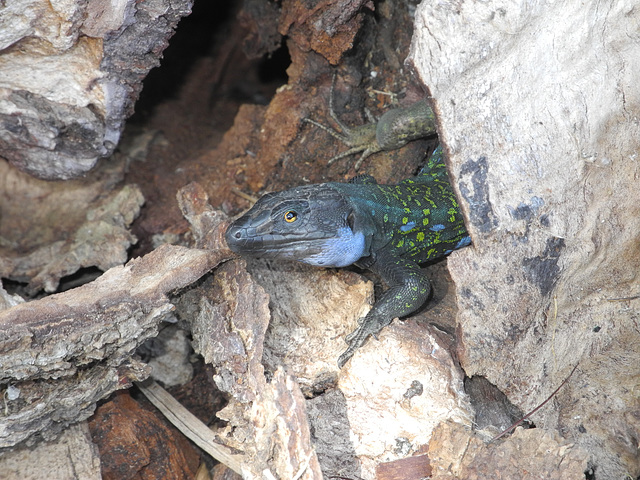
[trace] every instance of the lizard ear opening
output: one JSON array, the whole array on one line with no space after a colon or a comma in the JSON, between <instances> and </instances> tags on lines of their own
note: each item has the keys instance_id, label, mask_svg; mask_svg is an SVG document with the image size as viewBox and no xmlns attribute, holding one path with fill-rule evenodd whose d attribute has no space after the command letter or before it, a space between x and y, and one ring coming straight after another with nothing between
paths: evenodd
<instances>
[{"instance_id":1,"label":"lizard ear opening","mask_svg":"<svg viewBox=\"0 0 640 480\"><path fill-rule=\"evenodd\" d=\"M354 212L352 210L347 217L347 223L349 227L352 231L353 233L355 230L355 221L356 221Z\"/></svg>"}]
</instances>

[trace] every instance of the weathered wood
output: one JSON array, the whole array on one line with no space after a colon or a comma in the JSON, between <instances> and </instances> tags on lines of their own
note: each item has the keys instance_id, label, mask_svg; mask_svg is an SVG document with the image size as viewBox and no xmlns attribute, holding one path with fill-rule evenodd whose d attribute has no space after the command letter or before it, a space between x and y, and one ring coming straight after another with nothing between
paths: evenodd
<instances>
[{"instance_id":1,"label":"weathered wood","mask_svg":"<svg viewBox=\"0 0 640 480\"><path fill-rule=\"evenodd\" d=\"M7 402L7 413L0 418L0 447L12 446L45 429L50 433L89 416L97 402L116 389L128 386L132 380L143 380L148 373L142 365L129 360L131 353L148 338L156 335L159 323L170 315L173 307L166 294L190 284L229 256L225 250L215 252L165 245L145 256L110 270L93 282L66 292L19 304L0 312L0 382L18 389L18 396Z\"/></svg>"},{"instance_id":2,"label":"weathered wood","mask_svg":"<svg viewBox=\"0 0 640 480\"><path fill-rule=\"evenodd\" d=\"M156 67L179 19L190 12L191 1L152 0L143 2L120 0L106 3L97 1L51 3L44 0L20 0L3 5L0 22L0 155L19 168L36 176L49 179L68 179L82 175L94 166L98 159L110 155L117 145L126 119L133 111L133 105L142 87L142 80L151 68Z\"/></svg>"},{"instance_id":3,"label":"weathered wood","mask_svg":"<svg viewBox=\"0 0 640 480\"><path fill-rule=\"evenodd\" d=\"M243 453L242 473L250 478L260 478L264 474L272 474L276 478L294 478L299 472L302 479L321 479L322 475L311 443L304 398L297 383L280 368L267 380L262 363L264 336L269 321L268 298L263 289L246 273L243 259L229 262L217 269L215 276L181 297L177 314L191 321L195 350L217 369L214 379L218 388L230 395L230 404L217 415L229 424L217 433L225 445Z\"/></svg>"},{"instance_id":4,"label":"weathered wood","mask_svg":"<svg viewBox=\"0 0 640 480\"><path fill-rule=\"evenodd\" d=\"M54 182L37 179L14 168L5 162L0 162L0 209L2 213L0 224L0 277L26 283L26 293L35 294L44 291L51 293L57 291L61 278L75 274L81 268L96 267L102 271L127 262L129 247L138 240L128 228L138 216L144 201L141 191L136 185L122 185L127 159L124 154L118 158L97 168L84 178L65 182Z\"/></svg>"},{"instance_id":5,"label":"weathered wood","mask_svg":"<svg viewBox=\"0 0 640 480\"><path fill-rule=\"evenodd\" d=\"M483 479L510 480L514 479L529 480L544 478L550 480L583 480L588 469L589 454L579 447L565 439L561 438L559 434L541 429L517 429L513 435L500 443L487 446L483 439L464 427L450 422L440 424L435 430L426 453L429 458L432 474L430 478L434 480Z\"/></svg>"},{"instance_id":6,"label":"weathered wood","mask_svg":"<svg viewBox=\"0 0 640 480\"><path fill-rule=\"evenodd\" d=\"M153 479L168 478L179 480L194 480L201 454L198 449L178 431L170 426L159 412L145 408L129 395L128 391L119 392L109 401L101 404L89 421L89 427L93 441L100 452L102 480L117 480L139 478Z\"/></svg>"},{"instance_id":7,"label":"weathered wood","mask_svg":"<svg viewBox=\"0 0 640 480\"><path fill-rule=\"evenodd\" d=\"M460 302L459 324L460 358L467 375L482 374L506 393L511 401L525 411L531 410L559 385L579 361L580 367L555 399L532 418L538 427L558 430L591 453L599 475L608 478L637 477L640 473L635 439L640 438L638 376L629 373L640 362L640 242L640 208L638 200L640 133L640 72L636 67L640 54L637 32L640 10L627 2L613 2L604 9L598 1L545 3L500 1L496 2L423 2L418 10L411 58L423 82L430 90L439 119L441 138L449 154L452 175L473 241L473 248L453 253L448 262Z\"/></svg>"},{"instance_id":8,"label":"weathered wood","mask_svg":"<svg viewBox=\"0 0 640 480\"><path fill-rule=\"evenodd\" d=\"M313 4L286 0L278 27L279 32L283 35L290 35L297 47L306 51L313 50L323 56L331 63L335 65L340 61L344 52L349 50L353 45L354 39L364 20L363 9L371 5L368 0L323 0Z\"/></svg>"},{"instance_id":9,"label":"weathered wood","mask_svg":"<svg viewBox=\"0 0 640 480\"><path fill-rule=\"evenodd\" d=\"M431 476L432 471L430 465L429 460L427 455L422 454L404 458L390 462L380 463L376 469L376 480L420 480Z\"/></svg>"}]
</instances>

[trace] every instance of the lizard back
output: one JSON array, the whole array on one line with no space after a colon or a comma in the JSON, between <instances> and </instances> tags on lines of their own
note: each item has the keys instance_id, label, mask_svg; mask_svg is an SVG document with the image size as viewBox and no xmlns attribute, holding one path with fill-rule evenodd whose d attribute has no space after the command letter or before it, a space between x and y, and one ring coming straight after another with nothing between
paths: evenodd
<instances>
[{"instance_id":1,"label":"lizard back","mask_svg":"<svg viewBox=\"0 0 640 480\"><path fill-rule=\"evenodd\" d=\"M362 213L369 216L376 226L371 245L371 252L391 248L396 255L411 258L420 264L446 255L455 249L468 245L470 242L456 198L450 184L440 148L438 148L418 175L405 180L396 185L379 185L370 177L356 178L355 183L331 183L332 188L339 190L354 202Z\"/></svg>"}]
</instances>

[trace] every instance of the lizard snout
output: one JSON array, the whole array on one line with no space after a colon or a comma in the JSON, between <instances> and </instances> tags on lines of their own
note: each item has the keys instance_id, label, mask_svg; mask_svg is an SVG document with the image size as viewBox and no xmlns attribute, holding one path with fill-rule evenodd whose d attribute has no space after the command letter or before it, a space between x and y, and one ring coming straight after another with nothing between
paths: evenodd
<instances>
[{"instance_id":1,"label":"lizard snout","mask_svg":"<svg viewBox=\"0 0 640 480\"><path fill-rule=\"evenodd\" d=\"M235 223L229 226L225 234L225 239L228 246L231 250L237 253L240 253L240 247L247 242L248 235L247 234L247 229L240 226L235 225Z\"/></svg>"},{"instance_id":2,"label":"lizard snout","mask_svg":"<svg viewBox=\"0 0 640 480\"><path fill-rule=\"evenodd\" d=\"M264 211L256 215L251 215L252 211L235 220L228 228L225 234L226 242L230 249L236 253L244 253L254 244L260 240L265 231L270 229L270 212Z\"/></svg>"}]
</instances>

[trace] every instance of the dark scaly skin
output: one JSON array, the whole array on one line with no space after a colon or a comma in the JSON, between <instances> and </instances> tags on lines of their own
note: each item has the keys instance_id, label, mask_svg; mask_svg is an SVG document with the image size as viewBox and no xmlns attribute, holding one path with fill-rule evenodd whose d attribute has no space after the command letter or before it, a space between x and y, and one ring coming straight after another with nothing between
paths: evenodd
<instances>
[{"instance_id":1,"label":"dark scaly skin","mask_svg":"<svg viewBox=\"0 0 640 480\"><path fill-rule=\"evenodd\" d=\"M352 201L375 208L378 204L385 207L373 216L376 228L371 245L371 255L357 260L356 265L370 270L379 275L389 287L353 333L346 337L350 347L339 357L338 363L341 367L371 335L375 335L395 318L405 316L419 309L427 300L431 289L429 281L418 265L449 255L451 251L469 244L469 239L457 201L450 185L440 148L431 158L419 176L408 179L395 186L389 185L367 184L355 190L346 184L333 184L333 188L341 190L351 197ZM408 230L406 226L415 223L415 227Z\"/></svg>"},{"instance_id":2,"label":"dark scaly skin","mask_svg":"<svg viewBox=\"0 0 640 480\"><path fill-rule=\"evenodd\" d=\"M337 361L341 368L371 335L375 335L396 317L404 317L420 308L430 294L430 282L419 267L420 263L432 261L470 243L456 199L450 185L439 148L418 176L407 179L397 185L378 185L371 176L358 176L349 183L330 183L310 185L265 195L248 212L229 227L226 236L230 248L239 254L267 258L276 258L296 260L314 265L340 267L354 263L379 275L389 287L361 321L359 327L346 338L349 346ZM433 115L430 108L424 103L390 115L395 125L428 125L428 131L416 132L414 128L404 133L404 140L397 142L397 135L393 136L396 145L433 133L433 126L419 117ZM384 124L382 130L393 130L390 124Z\"/></svg>"}]
</instances>

